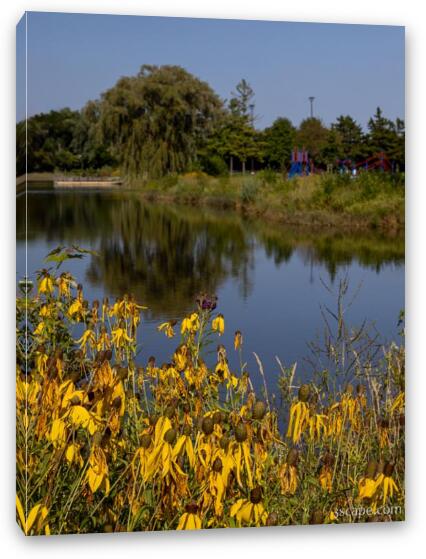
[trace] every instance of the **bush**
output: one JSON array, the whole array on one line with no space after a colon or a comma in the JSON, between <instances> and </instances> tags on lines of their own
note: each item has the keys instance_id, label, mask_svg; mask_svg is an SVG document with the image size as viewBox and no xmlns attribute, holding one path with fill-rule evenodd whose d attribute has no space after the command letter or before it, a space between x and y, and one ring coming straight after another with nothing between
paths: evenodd
<instances>
[{"instance_id":1,"label":"bush","mask_svg":"<svg viewBox=\"0 0 426 559\"><path fill-rule=\"evenodd\" d=\"M205 157L201 159L201 167L204 172L211 176L222 176L228 174L228 168L225 162L222 158L217 155L213 155L211 156Z\"/></svg>"}]
</instances>

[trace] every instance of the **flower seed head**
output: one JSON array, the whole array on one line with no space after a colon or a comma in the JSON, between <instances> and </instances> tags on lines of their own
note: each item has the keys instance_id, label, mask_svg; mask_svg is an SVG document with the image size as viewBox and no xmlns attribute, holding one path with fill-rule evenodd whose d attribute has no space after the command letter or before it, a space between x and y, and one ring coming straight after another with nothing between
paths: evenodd
<instances>
[{"instance_id":1,"label":"flower seed head","mask_svg":"<svg viewBox=\"0 0 426 559\"><path fill-rule=\"evenodd\" d=\"M172 428L167 431L166 432L164 436L164 441L168 442L166 443L173 444L175 441L177 436L177 432L176 429Z\"/></svg>"},{"instance_id":2,"label":"flower seed head","mask_svg":"<svg viewBox=\"0 0 426 559\"><path fill-rule=\"evenodd\" d=\"M192 514L196 514L198 511L198 506L196 502L193 501L186 505L185 510L187 513Z\"/></svg>"},{"instance_id":3,"label":"flower seed head","mask_svg":"<svg viewBox=\"0 0 426 559\"><path fill-rule=\"evenodd\" d=\"M229 445L230 440L228 436L226 435L225 435L221 437L220 442L220 447L224 450L226 451Z\"/></svg>"},{"instance_id":4,"label":"flower seed head","mask_svg":"<svg viewBox=\"0 0 426 559\"><path fill-rule=\"evenodd\" d=\"M190 436L192 432L192 429L190 425L186 424L183 428L183 435L188 436Z\"/></svg>"},{"instance_id":5,"label":"flower seed head","mask_svg":"<svg viewBox=\"0 0 426 559\"><path fill-rule=\"evenodd\" d=\"M277 526L278 524L278 514L275 512L271 512L268 516L266 521L266 525L269 526Z\"/></svg>"},{"instance_id":6,"label":"flower seed head","mask_svg":"<svg viewBox=\"0 0 426 559\"><path fill-rule=\"evenodd\" d=\"M151 440L152 440L150 435L146 433L147 434L142 435L140 442L142 448L147 449L151 444Z\"/></svg>"},{"instance_id":7,"label":"flower seed head","mask_svg":"<svg viewBox=\"0 0 426 559\"><path fill-rule=\"evenodd\" d=\"M288 465L292 466L296 466L299 458L299 453L297 449L293 448L288 452L286 461Z\"/></svg>"},{"instance_id":8,"label":"flower seed head","mask_svg":"<svg viewBox=\"0 0 426 559\"><path fill-rule=\"evenodd\" d=\"M169 419L170 419L174 416L175 412L175 407L173 404L169 404L166 408L164 412L164 415Z\"/></svg>"},{"instance_id":9,"label":"flower seed head","mask_svg":"<svg viewBox=\"0 0 426 559\"><path fill-rule=\"evenodd\" d=\"M330 452L326 452L323 457L323 464L326 466L332 467L334 464L335 459L334 456Z\"/></svg>"},{"instance_id":10,"label":"flower seed head","mask_svg":"<svg viewBox=\"0 0 426 559\"><path fill-rule=\"evenodd\" d=\"M254 504L258 504L262 499L262 488L259 486L258 486L251 490L250 495L250 501Z\"/></svg>"},{"instance_id":11,"label":"flower seed head","mask_svg":"<svg viewBox=\"0 0 426 559\"><path fill-rule=\"evenodd\" d=\"M394 469L394 464L390 462L386 462L384 466L383 473L385 477L391 477L393 473Z\"/></svg>"},{"instance_id":12,"label":"flower seed head","mask_svg":"<svg viewBox=\"0 0 426 559\"><path fill-rule=\"evenodd\" d=\"M212 468L214 472L221 473L223 468L222 461L219 457L217 457L214 462Z\"/></svg>"},{"instance_id":13,"label":"flower seed head","mask_svg":"<svg viewBox=\"0 0 426 559\"><path fill-rule=\"evenodd\" d=\"M262 401L257 401L254 406L253 409L253 418L256 420L262 420L266 413L266 404Z\"/></svg>"},{"instance_id":14,"label":"flower seed head","mask_svg":"<svg viewBox=\"0 0 426 559\"><path fill-rule=\"evenodd\" d=\"M220 424L222 420L222 415L220 411L216 411L213 415L213 420L214 424Z\"/></svg>"},{"instance_id":15,"label":"flower seed head","mask_svg":"<svg viewBox=\"0 0 426 559\"><path fill-rule=\"evenodd\" d=\"M246 441L248 434L246 425L243 423L239 423L236 428L235 431L235 437L237 441L237 442L241 443L245 441Z\"/></svg>"},{"instance_id":16,"label":"flower seed head","mask_svg":"<svg viewBox=\"0 0 426 559\"><path fill-rule=\"evenodd\" d=\"M302 402L307 402L309 399L311 390L309 384L303 384L299 389L298 395L298 399Z\"/></svg>"},{"instance_id":17,"label":"flower seed head","mask_svg":"<svg viewBox=\"0 0 426 559\"><path fill-rule=\"evenodd\" d=\"M210 417L204 417L202 421L201 428L203 432L205 435L209 435L213 432L214 428L214 422L212 418Z\"/></svg>"}]
</instances>

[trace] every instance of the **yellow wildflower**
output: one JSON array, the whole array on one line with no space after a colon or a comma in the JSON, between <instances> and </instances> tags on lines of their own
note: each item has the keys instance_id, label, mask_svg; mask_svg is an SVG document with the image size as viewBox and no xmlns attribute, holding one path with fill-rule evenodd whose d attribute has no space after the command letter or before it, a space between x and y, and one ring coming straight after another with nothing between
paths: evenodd
<instances>
[{"instance_id":1,"label":"yellow wildflower","mask_svg":"<svg viewBox=\"0 0 426 559\"><path fill-rule=\"evenodd\" d=\"M239 526L243 524L253 524L256 526L265 525L268 517L268 514L264 508L263 504L261 503L262 495L262 491L259 486L251 490L250 495L250 500L244 499L240 499L232 505L230 512L231 518L235 517Z\"/></svg>"},{"instance_id":2,"label":"yellow wildflower","mask_svg":"<svg viewBox=\"0 0 426 559\"><path fill-rule=\"evenodd\" d=\"M224 333L225 325L224 318L222 314L218 314L212 321L212 329L213 331L217 331L220 336Z\"/></svg>"}]
</instances>

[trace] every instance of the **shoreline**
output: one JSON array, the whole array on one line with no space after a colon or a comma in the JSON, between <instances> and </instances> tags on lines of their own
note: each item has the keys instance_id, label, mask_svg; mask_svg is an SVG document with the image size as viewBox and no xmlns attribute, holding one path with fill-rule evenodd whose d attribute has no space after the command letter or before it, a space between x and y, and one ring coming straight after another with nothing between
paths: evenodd
<instances>
[{"instance_id":1,"label":"shoreline","mask_svg":"<svg viewBox=\"0 0 426 559\"><path fill-rule=\"evenodd\" d=\"M168 184L168 176L155 182L143 183L127 180L119 185L112 183L100 186L92 182L86 185L80 181L64 186L55 186L53 181L41 174L27 182L29 192L75 192L112 192L137 194L149 202L182 205L195 208L203 207L235 212L245 217L260 220L266 220L271 223L314 231L332 231L345 233L376 232L392 237L405 235L404 197L395 197L394 191L386 198L387 192L380 192L377 200L358 200L355 195L351 205L347 204L344 195L342 200L331 200L329 204L323 201L321 207L315 207L315 197L321 195L321 183L322 177L314 176L290 183L284 181L281 191L274 185L253 183L258 177L231 177L226 180L200 176L192 177L179 177L173 184ZM17 197L25 192L25 181L17 181ZM256 184L254 192L245 193L248 184L249 190ZM336 181L340 177L331 177ZM350 191L348 187L344 185L345 190ZM353 211L346 211L347 206ZM356 183L350 187L358 187Z\"/></svg>"},{"instance_id":2,"label":"shoreline","mask_svg":"<svg viewBox=\"0 0 426 559\"><path fill-rule=\"evenodd\" d=\"M137 193L149 202L158 203L171 203L195 208L202 207L234 212L250 219L260 220L264 219L278 225L306 229L312 231L352 233L360 232L365 233L380 233L390 237L405 236L405 221L401 224L393 222L388 216L375 225L370 216L354 216L349 214L325 211L316 211L302 210L295 212L288 212L274 208L262 208L257 202L247 203L219 196L203 196L197 197L168 193L159 192L154 190L143 190L138 188L126 190L130 192Z\"/></svg>"}]
</instances>

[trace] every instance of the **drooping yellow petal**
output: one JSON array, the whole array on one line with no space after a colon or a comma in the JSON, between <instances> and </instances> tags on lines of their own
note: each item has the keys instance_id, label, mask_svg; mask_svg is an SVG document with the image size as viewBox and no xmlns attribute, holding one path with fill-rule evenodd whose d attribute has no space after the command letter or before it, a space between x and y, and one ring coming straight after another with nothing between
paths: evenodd
<instances>
[{"instance_id":1,"label":"drooping yellow petal","mask_svg":"<svg viewBox=\"0 0 426 559\"><path fill-rule=\"evenodd\" d=\"M22 528L25 532L26 527L25 516L22 504L20 500L18 495L16 495L16 507L18 514L19 519L21 523Z\"/></svg>"}]
</instances>

